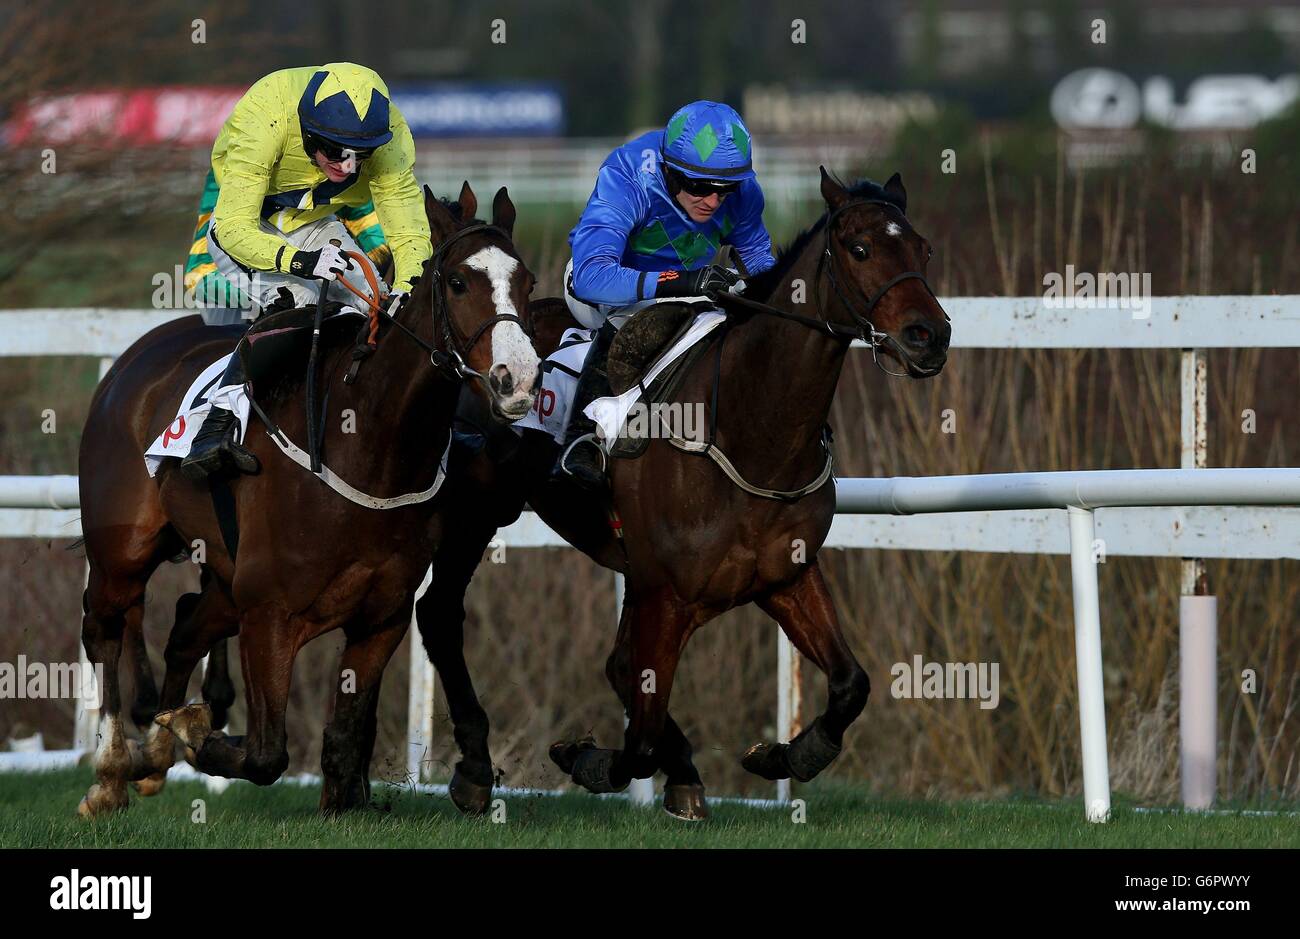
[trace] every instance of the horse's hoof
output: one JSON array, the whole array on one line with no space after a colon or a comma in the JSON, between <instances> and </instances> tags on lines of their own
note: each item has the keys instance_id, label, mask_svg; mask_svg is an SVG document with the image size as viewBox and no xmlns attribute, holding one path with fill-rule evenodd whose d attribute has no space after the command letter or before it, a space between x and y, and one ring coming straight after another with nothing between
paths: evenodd
<instances>
[{"instance_id":1,"label":"horse's hoof","mask_svg":"<svg viewBox=\"0 0 1300 939\"><path fill-rule=\"evenodd\" d=\"M666 785L664 790L663 807L668 814L676 818L688 821L703 821L710 817L705 796L705 787L701 784L682 784L680 785Z\"/></svg>"},{"instance_id":2,"label":"horse's hoof","mask_svg":"<svg viewBox=\"0 0 1300 939\"><path fill-rule=\"evenodd\" d=\"M593 749L597 746L592 735L588 735L576 741L558 741L552 744L548 751L551 759L566 775L571 776L578 756L584 751Z\"/></svg>"},{"instance_id":3,"label":"horse's hoof","mask_svg":"<svg viewBox=\"0 0 1300 939\"><path fill-rule=\"evenodd\" d=\"M132 785L141 797L150 797L156 795L164 788L166 780L166 770L134 781Z\"/></svg>"},{"instance_id":4,"label":"horse's hoof","mask_svg":"<svg viewBox=\"0 0 1300 939\"><path fill-rule=\"evenodd\" d=\"M789 778L790 772L785 756L785 744L776 744L760 743L754 745L742 756L741 763L745 770L766 779L774 781Z\"/></svg>"},{"instance_id":5,"label":"horse's hoof","mask_svg":"<svg viewBox=\"0 0 1300 939\"><path fill-rule=\"evenodd\" d=\"M490 805L493 787L476 784L467 778L457 769L454 773L449 786L449 794L454 804L464 815L475 817L484 814Z\"/></svg>"},{"instance_id":6,"label":"horse's hoof","mask_svg":"<svg viewBox=\"0 0 1300 939\"><path fill-rule=\"evenodd\" d=\"M212 708L205 703L196 703L158 714L154 722L173 732L187 747L197 751L205 740L212 732Z\"/></svg>"},{"instance_id":7,"label":"horse's hoof","mask_svg":"<svg viewBox=\"0 0 1300 939\"><path fill-rule=\"evenodd\" d=\"M130 803L124 787L119 790L108 788L99 783L94 783L78 805L78 815L87 819L110 814L127 808Z\"/></svg>"},{"instance_id":8,"label":"horse's hoof","mask_svg":"<svg viewBox=\"0 0 1300 939\"><path fill-rule=\"evenodd\" d=\"M571 777L574 782L593 794L601 794L621 792L627 789L631 781L631 776L620 785L615 783L612 777L613 766L618 756L618 751L593 747L581 750L575 759Z\"/></svg>"}]
</instances>

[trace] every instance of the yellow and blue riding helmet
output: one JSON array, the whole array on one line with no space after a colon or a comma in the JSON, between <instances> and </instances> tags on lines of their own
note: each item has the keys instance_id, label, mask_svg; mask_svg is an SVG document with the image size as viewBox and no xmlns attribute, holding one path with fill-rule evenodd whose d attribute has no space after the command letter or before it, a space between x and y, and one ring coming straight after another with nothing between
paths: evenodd
<instances>
[{"instance_id":1,"label":"yellow and blue riding helmet","mask_svg":"<svg viewBox=\"0 0 1300 939\"><path fill-rule=\"evenodd\" d=\"M345 62L323 65L310 79L299 101L298 112L306 152L323 150L329 159L346 159L348 150L359 157L363 157L391 140L389 95L386 86L377 73L367 67Z\"/></svg>"}]
</instances>

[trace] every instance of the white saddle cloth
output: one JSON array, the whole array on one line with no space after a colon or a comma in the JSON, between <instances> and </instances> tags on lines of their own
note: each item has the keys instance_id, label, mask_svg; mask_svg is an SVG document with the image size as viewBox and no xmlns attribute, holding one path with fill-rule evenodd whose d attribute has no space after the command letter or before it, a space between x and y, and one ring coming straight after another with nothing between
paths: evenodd
<instances>
[{"instance_id":1,"label":"white saddle cloth","mask_svg":"<svg viewBox=\"0 0 1300 939\"><path fill-rule=\"evenodd\" d=\"M182 399L176 417L167 428L147 449L144 456L149 476L154 476L165 457L183 458L188 454L194 438L213 405L225 407L236 415L239 423L238 440L242 443L250 411L250 402L242 384L216 387L229 361L231 353L220 358L205 369L193 382Z\"/></svg>"},{"instance_id":2,"label":"white saddle cloth","mask_svg":"<svg viewBox=\"0 0 1300 939\"><path fill-rule=\"evenodd\" d=\"M549 356L543 366L543 383L532 411L514 424L515 428L527 428L547 431L558 442L563 442L580 371L595 331L575 328L566 330L556 351ZM584 412L596 422L605 439L611 440L618 436L633 406L640 400L642 389L639 384L621 395L595 399ZM697 315L689 329L665 354L661 355L645 377L643 384L650 384L668 367L725 320L725 315L717 311L707 311Z\"/></svg>"}]
</instances>

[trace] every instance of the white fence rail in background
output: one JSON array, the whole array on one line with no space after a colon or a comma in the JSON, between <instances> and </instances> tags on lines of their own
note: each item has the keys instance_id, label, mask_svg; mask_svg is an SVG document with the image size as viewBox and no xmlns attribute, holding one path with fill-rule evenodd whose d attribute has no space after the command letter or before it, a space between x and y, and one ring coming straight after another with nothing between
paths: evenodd
<instances>
[{"instance_id":1,"label":"white fence rail in background","mask_svg":"<svg viewBox=\"0 0 1300 939\"><path fill-rule=\"evenodd\" d=\"M1196 595L1200 558L1300 558L1300 508L1275 508L1300 505L1300 469L1202 470L1206 421L1204 348L1300 348L1300 296L1152 297L1149 317L1136 318L1130 310L1051 309L1038 298L949 298L942 301L953 319L953 348L1157 348L1182 350L1182 469L1009 474L959 477L836 480L840 507L826 547L1071 554L1074 587L1076 643L1086 813L1091 820L1102 820L1109 811L1095 541L1103 539L1105 554L1185 558L1180 620L1183 803L1192 808L1207 808L1214 799L1216 734L1215 717L1214 597ZM194 311L50 309L0 312L0 356L87 355L109 360L152 326ZM0 477L0 537L77 537L75 477ZM432 737L432 670L417 640L412 642L411 759L416 766ZM787 741L799 730L798 659L782 637L779 652L778 737ZM528 512L501 536L512 547L563 546L564 542ZM777 786L779 799L789 799L789 783Z\"/></svg>"}]
</instances>

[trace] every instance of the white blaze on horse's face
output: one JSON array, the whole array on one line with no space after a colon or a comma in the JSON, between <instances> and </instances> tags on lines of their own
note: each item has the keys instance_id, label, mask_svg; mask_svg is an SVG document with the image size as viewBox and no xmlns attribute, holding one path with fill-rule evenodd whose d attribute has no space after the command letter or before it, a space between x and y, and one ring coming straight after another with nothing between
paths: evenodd
<instances>
[{"instance_id":1,"label":"white blaze on horse's face","mask_svg":"<svg viewBox=\"0 0 1300 939\"><path fill-rule=\"evenodd\" d=\"M512 321L495 323L491 331L493 364L487 373L497 399L496 404L507 419L518 420L527 414L533 403L532 389L538 373L539 361L531 342L519 323ZM511 297L512 277L518 266L518 260L497 247L485 247L464 261L467 266L484 273L491 284L493 302L498 315L520 315L524 312L516 309Z\"/></svg>"},{"instance_id":2,"label":"white blaze on horse's face","mask_svg":"<svg viewBox=\"0 0 1300 939\"><path fill-rule=\"evenodd\" d=\"M900 237L902 233L900 226L891 220L886 227L886 232L890 235L896 237Z\"/></svg>"}]
</instances>

